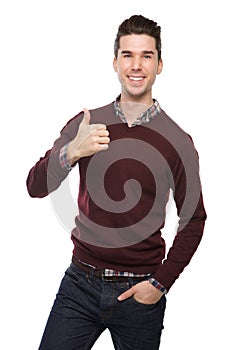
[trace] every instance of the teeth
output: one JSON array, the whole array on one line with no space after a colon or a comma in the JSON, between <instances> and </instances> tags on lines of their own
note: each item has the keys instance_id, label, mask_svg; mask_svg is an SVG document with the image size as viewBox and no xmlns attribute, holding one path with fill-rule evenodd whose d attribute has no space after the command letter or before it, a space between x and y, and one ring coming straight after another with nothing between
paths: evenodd
<instances>
[{"instance_id":1,"label":"teeth","mask_svg":"<svg viewBox=\"0 0 249 350\"><path fill-rule=\"evenodd\" d=\"M131 80L138 81L140 81L144 78L140 77L130 77Z\"/></svg>"}]
</instances>

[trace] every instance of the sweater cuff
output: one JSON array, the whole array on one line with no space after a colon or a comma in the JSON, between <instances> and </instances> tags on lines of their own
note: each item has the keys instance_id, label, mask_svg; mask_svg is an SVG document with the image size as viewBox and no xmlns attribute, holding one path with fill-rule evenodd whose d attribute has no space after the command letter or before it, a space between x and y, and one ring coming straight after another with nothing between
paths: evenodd
<instances>
[{"instance_id":1,"label":"sweater cuff","mask_svg":"<svg viewBox=\"0 0 249 350\"><path fill-rule=\"evenodd\" d=\"M67 158L67 151L69 143L66 144L61 148L59 156L59 161L62 168L67 170L69 171L73 169L73 167L68 163Z\"/></svg>"}]
</instances>

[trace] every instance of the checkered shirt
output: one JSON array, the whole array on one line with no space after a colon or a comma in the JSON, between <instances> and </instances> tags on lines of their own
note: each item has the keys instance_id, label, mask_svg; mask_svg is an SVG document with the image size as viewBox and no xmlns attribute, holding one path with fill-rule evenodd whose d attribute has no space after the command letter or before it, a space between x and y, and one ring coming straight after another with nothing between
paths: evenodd
<instances>
[{"instance_id":1,"label":"checkered shirt","mask_svg":"<svg viewBox=\"0 0 249 350\"><path fill-rule=\"evenodd\" d=\"M144 112L139 116L137 118L131 125L131 127L133 127L137 125L147 124L148 123L155 118L161 113L161 108L157 100L154 99L153 102L154 101L153 105ZM114 105L116 112L116 116L120 118L123 123L127 123L127 121L124 113L122 112L119 101L120 100L120 96L119 96L114 103Z\"/></svg>"}]
</instances>

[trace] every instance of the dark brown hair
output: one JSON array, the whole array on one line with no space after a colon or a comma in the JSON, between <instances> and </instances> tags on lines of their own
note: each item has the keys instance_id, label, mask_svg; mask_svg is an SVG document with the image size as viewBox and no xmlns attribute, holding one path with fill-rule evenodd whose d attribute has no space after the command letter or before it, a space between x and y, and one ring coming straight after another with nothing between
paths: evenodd
<instances>
[{"instance_id":1,"label":"dark brown hair","mask_svg":"<svg viewBox=\"0 0 249 350\"><path fill-rule=\"evenodd\" d=\"M156 49L158 52L158 60L162 59L161 58L161 27L157 25L157 23L141 15L135 15L125 20L120 24L114 44L114 54L116 58L117 58L120 41L120 38L123 36L133 34L145 34L150 36L154 38L156 42Z\"/></svg>"}]
</instances>

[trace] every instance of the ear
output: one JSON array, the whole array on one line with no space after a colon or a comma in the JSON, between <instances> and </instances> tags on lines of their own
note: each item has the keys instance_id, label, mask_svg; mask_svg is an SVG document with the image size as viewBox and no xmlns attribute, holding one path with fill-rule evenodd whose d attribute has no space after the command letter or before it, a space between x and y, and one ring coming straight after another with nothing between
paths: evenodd
<instances>
[{"instance_id":1,"label":"ear","mask_svg":"<svg viewBox=\"0 0 249 350\"><path fill-rule=\"evenodd\" d=\"M117 59L118 58L114 57L113 62L113 67L115 71L116 73L117 71Z\"/></svg>"},{"instance_id":2,"label":"ear","mask_svg":"<svg viewBox=\"0 0 249 350\"><path fill-rule=\"evenodd\" d=\"M163 62L161 58L158 63L157 72L157 74L160 74L163 68Z\"/></svg>"}]
</instances>

